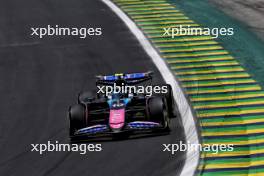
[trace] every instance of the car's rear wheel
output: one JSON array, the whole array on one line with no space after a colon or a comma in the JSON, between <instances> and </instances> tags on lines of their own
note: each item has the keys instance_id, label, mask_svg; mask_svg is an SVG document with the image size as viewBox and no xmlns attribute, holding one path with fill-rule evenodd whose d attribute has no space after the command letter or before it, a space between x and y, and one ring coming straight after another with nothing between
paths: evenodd
<instances>
[{"instance_id":1,"label":"car's rear wheel","mask_svg":"<svg viewBox=\"0 0 264 176\"><path fill-rule=\"evenodd\" d=\"M165 127L168 127L169 121L168 116L168 112L166 100L164 97L152 97L148 99L148 112L149 120L160 123Z\"/></svg>"},{"instance_id":2,"label":"car's rear wheel","mask_svg":"<svg viewBox=\"0 0 264 176\"><path fill-rule=\"evenodd\" d=\"M70 135L73 135L75 131L81 128L85 127L86 123L85 118L85 107L83 105L79 104L72 106L69 108L70 129Z\"/></svg>"}]
</instances>

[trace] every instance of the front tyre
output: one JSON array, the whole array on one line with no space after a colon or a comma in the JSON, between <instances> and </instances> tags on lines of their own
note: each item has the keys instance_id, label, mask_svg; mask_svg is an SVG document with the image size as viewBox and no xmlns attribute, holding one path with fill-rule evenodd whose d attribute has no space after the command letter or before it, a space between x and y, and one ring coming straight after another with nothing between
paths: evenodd
<instances>
[{"instance_id":1,"label":"front tyre","mask_svg":"<svg viewBox=\"0 0 264 176\"><path fill-rule=\"evenodd\" d=\"M176 117L176 113L175 112L177 111L176 104L174 100L173 92L172 88L170 84L163 84L159 85L156 85L162 88L162 91L159 93L155 93L155 96L160 96L165 98L166 100L167 105L168 115L169 118L173 118Z\"/></svg>"},{"instance_id":2,"label":"front tyre","mask_svg":"<svg viewBox=\"0 0 264 176\"><path fill-rule=\"evenodd\" d=\"M148 115L150 120L156 122L160 123L165 127L167 128L169 126L168 111L166 100L165 98L161 97L152 97L148 99Z\"/></svg>"},{"instance_id":3,"label":"front tyre","mask_svg":"<svg viewBox=\"0 0 264 176\"><path fill-rule=\"evenodd\" d=\"M178 114L177 112L176 103L175 103L172 89L171 85L167 84L166 83L167 89L167 93L165 95L166 100L168 107L168 113L170 118L172 118L176 117L177 113Z\"/></svg>"},{"instance_id":4,"label":"front tyre","mask_svg":"<svg viewBox=\"0 0 264 176\"><path fill-rule=\"evenodd\" d=\"M69 108L69 112L70 128L70 135L72 136L76 130L80 129L81 128L85 127L85 107L83 105L79 104L72 106Z\"/></svg>"}]
</instances>

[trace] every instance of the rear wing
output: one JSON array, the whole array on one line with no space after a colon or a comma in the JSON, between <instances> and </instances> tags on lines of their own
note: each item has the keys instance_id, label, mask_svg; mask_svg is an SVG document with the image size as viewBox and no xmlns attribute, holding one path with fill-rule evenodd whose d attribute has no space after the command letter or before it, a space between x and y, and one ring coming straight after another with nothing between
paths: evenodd
<instances>
[{"instance_id":1,"label":"rear wing","mask_svg":"<svg viewBox=\"0 0 264 176\"><path fill-rule=\"evenodd\" d=\"M118 74L102 76L104 75L97 75L96 78L96 83L99 84L113 85L115 83L119 81L123 81L124 83L128 85L128 84L132 85L134 84L138 84L152 79L153 72L151 71L147 72L139 73L130 73L122 74L124 73Z\"/></svg>"}]
</instances>

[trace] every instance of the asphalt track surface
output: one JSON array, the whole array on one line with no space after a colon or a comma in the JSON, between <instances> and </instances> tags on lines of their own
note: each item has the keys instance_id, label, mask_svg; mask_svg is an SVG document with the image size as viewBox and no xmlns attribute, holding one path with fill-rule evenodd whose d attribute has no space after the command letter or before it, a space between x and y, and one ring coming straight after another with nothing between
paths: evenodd
<instances>
[{"instance_id":1,"label":"asphalt track surface","mask_svg":"<svg viewBox=\"0 0 264 176\"><path fill-rule=\"evenodd\" d=\"M180 152L173 155L163 151L162 143L177 143L184 138L184 132L179 120L173 120L171 135L130 140L102 142L103 152L89 152L85 155L81 155L77 152L51 152L40 155L36 152L31 152L31 144L53 142L68 143L68 122L66 116L68 106L76 102L76 96L79 91L88 89L94 86L94 74L107 74L117 72L134 72L152 70L157 73L155 82L159 83L163 81L156 68L127 28L116 15L107 8L104 4L97 0L65 1L38 1L32 0L25 2L17 0L10 0L1 4L0 9L0 103L0 175L7 176L62 176L85 175L101 176L110 175L120 176L175 175L179 174L184 163L185 154ZM44 27L49 24L70 27L102 27L104 36L90 37L81 40L76 37L51 37L40 39L35 36L30 36L30 27Z\"/></svg>"}]
</instances>

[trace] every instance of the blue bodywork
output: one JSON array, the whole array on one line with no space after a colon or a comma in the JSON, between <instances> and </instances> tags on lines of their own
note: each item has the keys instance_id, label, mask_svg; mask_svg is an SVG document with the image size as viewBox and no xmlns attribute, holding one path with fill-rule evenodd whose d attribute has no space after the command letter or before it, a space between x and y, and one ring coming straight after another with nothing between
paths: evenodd
<instances>
[{"instance_id":1,"label":"blue bodywork","mask_svg":"<svg viewBox=\"0 0 264 176\"><path fill-rule=\"evenodd\" d=\"M120 77L123 79L138 79L145 78L146 74L144 73L132 73L130 74L126 74L122 75L124 74L119 74L104 76L103 80L104 79L106 81L114 81L120 79Z\"/></svg>"},{"instance_id":2,"label":"blue bodywork","mask_svg":"<svg viewBox=\"0 0 264 176\"><path fill-rule=\"evenodd\" d=\"M121 99L114 97L116 98L114 98L107 100L108 106L109 104L110 110L113 106L113 103L118 101L119 99L120 101L120 102L124 104L124 108L131 100L131 98L121 98ZM115 95L112 95L113 98Z\"/></svg>"}]
</instances>

